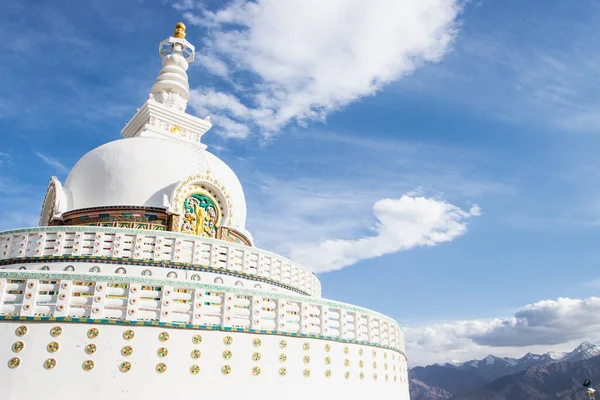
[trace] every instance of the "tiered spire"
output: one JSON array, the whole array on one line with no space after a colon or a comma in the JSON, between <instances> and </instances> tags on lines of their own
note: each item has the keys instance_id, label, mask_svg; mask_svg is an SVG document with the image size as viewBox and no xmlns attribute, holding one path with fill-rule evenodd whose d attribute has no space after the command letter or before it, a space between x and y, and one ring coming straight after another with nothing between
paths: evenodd
<instances>
[{"instance_id":1,"label":"tiered spire","mask_svg":"<svg viewBox=\"0 0 600 400\"><path fill-rule=\"evenodd\" d=\"M155 100L169 107L173 107L181 111L185 111L190 96L188 78L187 74L188 64L194 61L195 49L185 38L185 26L182 22L178 22L175 27L174 35L161 42L159 46L159 53L162 60L162 68L151 90L151 93Z\"/></svg>"},{"instance_id":2,"label":"tiered spire","mask_svg":"<svg viewBox=\"0 0 600 400\"><path fill-rule=\"evenodd\" d=\"M127 122L121 133L124 137L157 136L166 137L170 139L184 142L205 148L200 142L201 136L212 127L208 116L203 120L185 112L190 95L187 71L189 63L194 62L195 48L186 39L185 25L180 21L175 27L173 35L159 44L159 53L162 60L162 67L147 100L137 111L131 120Z\"/></svg>"}]
</instances>

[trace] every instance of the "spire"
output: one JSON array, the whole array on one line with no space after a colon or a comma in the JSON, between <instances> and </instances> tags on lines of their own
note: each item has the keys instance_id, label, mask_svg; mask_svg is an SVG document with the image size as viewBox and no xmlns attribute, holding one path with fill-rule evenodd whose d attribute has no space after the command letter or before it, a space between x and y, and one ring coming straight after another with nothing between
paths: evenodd
<instances>
[{"instance_id":1,"label":"spire","mask_svg":"<svg viewBox=\"0 0 600 400\"><path fill-rule=\"evenodd\" d=\"M126 138L139 137L161 137L183 142L202 148L206 147L201 141L201 136L211 128L210 118L201 119L185 112L190 96L188 78L186 71L189 63L194 61L195 49L185 38L185 25L181 22L177 22L173 35L161 42L159 46L159 53L162 60L162 67L147 99L121 131L122 135Z\"/></svg>"},{"instance_id":2,"label":"spire","mask_svg":"<svg viewBox=\"0 0 600 400\"><path fill-rule=\"evenodd\" d=\"M185 111L190 96L188 78L187 74L188 64L194 61L195 49L185 38L185 25L181 22L177 22L173 35L161 42L159 46L159 53L162 60L162 68L151 90L151 94L157 102L161 103L169 107L175 108L181 111Z\"/></svg>"}]
</instances>

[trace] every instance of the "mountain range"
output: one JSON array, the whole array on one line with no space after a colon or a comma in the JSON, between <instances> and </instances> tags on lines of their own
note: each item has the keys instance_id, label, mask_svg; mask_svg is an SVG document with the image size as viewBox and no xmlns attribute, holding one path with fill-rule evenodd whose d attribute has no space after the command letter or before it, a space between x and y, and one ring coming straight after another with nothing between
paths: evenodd
<instances>
[{"instance_id":1,"label":"mountain range","mask_svg":"<svg viewBox=\"0 0 600 400\"><path fill-rule=\"evenodd\" d=\"M454 362L411 368L409 372L411 400L471 400L568 399L588 399L581 385L585 378L600 379L600 347L588 342L584 342L571 352L565 353L550 352L540 355L529 353L518 359L490 355L480 360L472 360L464 363Z\"/></svg>"}]
</instances>

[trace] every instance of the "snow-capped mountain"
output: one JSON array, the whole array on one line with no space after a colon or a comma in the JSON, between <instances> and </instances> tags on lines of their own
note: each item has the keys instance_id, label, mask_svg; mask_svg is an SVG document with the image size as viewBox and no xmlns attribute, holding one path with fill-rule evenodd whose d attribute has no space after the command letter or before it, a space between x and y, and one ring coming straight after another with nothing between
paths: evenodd
<instances>
[{"instance_id":1,"label":"snow-capped mountain","mask_svg":"<svg viewBox=\"0 0 600 400\"><path fill-rule=\"evenodd\" d=\"M572 352L565 354L561 361L567 361L572 362L582 360L586 360L596 356L600 355L600 347L586 341L581 344L575 349Z\"/></svg>"},{"instance_id":2,"label":"snow-capped mountain","mask_svg":"<svg viewBox=\"0 0 600 400\"><path fill-rule=\"evenodd\" d=\"M515 374L532 367L533 372L541 369L550 368L555 364L568 365L580 361L584 361L600 355L600 347L588 342L584 342L572 351L567 353L557 352L549 352L541 355L528 353L519 359L490 355L480 360L472 360L462 363L455 360L441 364L437 364L424 367L416 367L409 370L409 378L418 380L436 389L442 389L454 394L459 393L467 387L477 386L482 387L504 376ZM418 399L431 399L424 395ZM482 386L481 382L485 382Z\"/></svg>"}]
</instances>

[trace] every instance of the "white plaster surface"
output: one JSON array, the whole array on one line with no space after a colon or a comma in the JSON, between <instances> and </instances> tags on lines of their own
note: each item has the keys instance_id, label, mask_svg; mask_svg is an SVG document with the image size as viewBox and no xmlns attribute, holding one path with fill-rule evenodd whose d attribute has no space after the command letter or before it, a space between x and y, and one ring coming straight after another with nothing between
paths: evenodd
<instances>
[{"instance_id":1,"label":"white plaster surface","mask_svg":"<svg viewBox=\"0 0 600 400\"><path fill-rule=\"evenodd\" d=\"M144 399L177 398L306 400L386 398L401 400L409 399L405 360L401 354L387 350L376 349L376 357L372 353L374 348L321 340L240 333L229 333L155 327L137 327L75 323L43 323L3 321L0 325L0 385L3 399L14 400L30 399L42 397L46 400L101 399L139 400ZM24 341L25 349L17 354L10 349L16 340ZM45 347L54 340L61 346L57 353L50 354ZM47 370L43 367L45 359L53 357L57 363L55 369ZM15 369L9 369L7 363L13 357L20 357L21 365ZM99 349L92 356L85 353L85 345L95 343ZM25 336L17 337L14 330L21 325L26 325L29 330ZM63 334L55 338L49 334L52 326L62 326ZM120 372L119 366L124 360L132 363L132 369L126 373ZM121 347L131 345L135 351L128 357L121 356ZM89 339L86 332L93 327L98 328L100 333L96 339ZM95 366L91 371L83 371L82 362L93 359ZM123 338L123 331L133 329L136 336L129 342ZM161 362L167 364L167 371L162 374L156 373L156 365ZM168 348L168 357L160 358L156 352L161 347ZM161 342L158 335L162 332L168 332L171 338L166 342ZM191 375L189 369L194 363L200 367L200 374ZM202 344L193 344L192 335L202 335ZM220 369L225 365L231 366L231 374L223 375ZM191 359L193 348L201 351L200 359ZM233 338L233 343L227 347L222 340L228 335ZM231 359L225 360L222 353L226 350L233 352ZM254 376L251 369L255 366L262 368L259 376ZM251 355L257 351L262 355L260 361L254 361ZM261 338L261 347L253 346L254 338ZM281 377L278 370L285 367L288 373ZM280 348L280 339L287 342L287 348ZM280 361L280 354L287 354L286 362ZM310 377L304 377L303 370L310 369ZM304 350L303 343L310 343L310 350ZM331 377L327 379L324 372L331 369ZM303 358L310 355L310 362L306 365ZM331 344L330 352L325 351L325 344ZM349 380L344 377L346 370L351 374ZM328 356L332 359L329 365L324 362ZM365 375L363 381L359 377L361 370ZM344 346L349 348L348 354L344 354ZM349 366L344 366L345 359L349 359ZM363 348L363 356L359 355L359 348ZM362 359L363 367L358 366ZM377 381L373 376L377 372Z\"/></svg>"}]
</instances>

